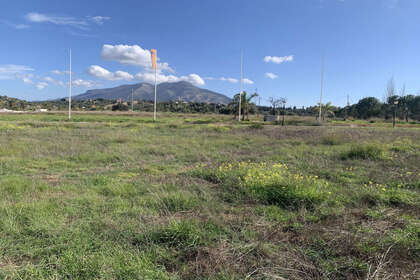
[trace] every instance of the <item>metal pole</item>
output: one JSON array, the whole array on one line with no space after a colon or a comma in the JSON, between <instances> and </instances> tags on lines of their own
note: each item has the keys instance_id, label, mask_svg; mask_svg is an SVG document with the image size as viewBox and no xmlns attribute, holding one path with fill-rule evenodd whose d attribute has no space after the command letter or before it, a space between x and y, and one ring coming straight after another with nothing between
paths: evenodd
<instances>
[{"instance_id":1,"label":"metal pole","mask_svg":"<svg viewBox=\"0 0 420 280\"><path fill-rule=\"evenodd\" d=\"M156 114L157 98L157 66L155 69L155 83L154 98L154 115L153 120L156 121Z\"/></svg>"},{"instance_id":2,"label":"metal pole","mask_svg":"<svg viewBox=\"0 0 420 280\"><path fill-rule=\"evenodd\" d=\"M72 55L71 50L70 48L69 55L70 59L69 70L69 101L68 116L69 121L71 118L71 109L72 87Z\"/></svg>"},{"instance_id":3,"label":"metal pole","mask_svg":"<svg viewBox=\"0 0 420 280\"><path fill-rule=\"evenodd\" d=\"M131 97L131 110L133 113L133 90L132 88Z\"/></svg>"},{"instance_id":4,"label":"metal pole","mask_svg":"<svg viewBox=\"0 0 420 280\"><path fill-rule=\"evenodd\" d=\"M319 106L319 122L322 122L321 115L322 117L322 102L323 88L324 78L324 74L325 54L323 54L322 65L321 83L320 99Z\"/></svg>"},{"instance_id":5,"label":"metal pole","mask_svg":"<svg viewBox=\"0 0 420 280\"><path fill-rule=\"evenodd\" d=\"M283 113L282 122L282 126L286 125L285 124L285 103L283 103Z\"/></svg>"},{"instance_id":6,"label":"metal pole","mask_svg":"<svg viewBox=\"0 0 420 280\"><path fill-rule=\"evenodd\" d=\"M241 104L242 88L243 72L243 54L241 50L240 68L240 86L239 101L239 105L238 120L240 123L241 119Z\"/></svg>"},{"instance_id":7,"label":"metal pole","mask_svg":"<svg viewBox=\"0 0 420 280\"><path fill-rule=\"evenodd\" d=\"M396 106L394 103L393 110L393 128L395 128L396 120Z\"/></svg>"}]
</instances>

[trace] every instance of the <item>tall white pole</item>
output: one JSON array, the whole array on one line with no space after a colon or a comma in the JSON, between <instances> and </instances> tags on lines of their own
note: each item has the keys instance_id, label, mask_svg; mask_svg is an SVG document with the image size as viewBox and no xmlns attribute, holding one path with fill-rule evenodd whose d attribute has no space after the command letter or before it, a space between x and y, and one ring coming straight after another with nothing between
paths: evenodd
<instances>
[{"instance_id":1,"label":"tall white pole","mask_svg":"<svg viewBox=\"0 0 420 280\"><path fill-rule=\"evenodd\" d=\"M70 48L69 55L70 59L69 70L69 101L68 116L69 121L71 118L71 109L72 87L72 55L71 50Z\"/></svg>"},{"instance_id":2,"label":"tall white pole","mask_svg":"<svg viewBox=\"0 0 420 280\"><path fill-rule=\"evenodd\" d=\"M325 54L323 54L322 61L322 65L321 82L320 100L319 105L319 122L322 122L321 115L322 117L322 101L323 93L324 77L325 59Z\"/></svg>"},{"instance_id":3,"label":"tall white pole","mask_svg":"<svg viewBox=\"0 0 420 280\"><path fill-rule=\"evenodd\" d=\"M239 123L241 120L241 102L242 90L243 74L243 54L241 50L240 67L240 87L239 100L239 104L238 119Z\"/></svg>"},{"instance_id":4,"label":"tall white pole","mask_svg":"<svg viewBox=\"0 0 420 280\"><path fill-rule=\"evenodd\" d=\"M154 121L156 121L156 114L157 98L157 67L156 65L155 72L155 83L154 98Z\"/></svg>"}]
</instances>

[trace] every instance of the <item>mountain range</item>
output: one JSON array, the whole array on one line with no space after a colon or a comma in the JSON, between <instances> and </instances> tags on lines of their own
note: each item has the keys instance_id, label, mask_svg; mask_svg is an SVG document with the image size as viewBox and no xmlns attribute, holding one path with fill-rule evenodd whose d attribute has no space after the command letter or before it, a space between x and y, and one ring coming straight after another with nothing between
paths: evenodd
<instances>
[{"instance_id":1,"label":"mountain range","mask_svg":"<svg viewBox=\"0 0 420 280\"><path fill-rule=\"evenodd\" d=\"M162 83L157 86L157 102L177 101L180 100L187 102L218 103L216 104L227 104L231 102L231 98L219 93L197 87L190 83L185 81L179 81L181 82L167 83ZM120 98L127 101L131 100L131 94L133 91L133 100L139 100L150 101L154 100L154 85L147 83L137 83L139 84L123 85L113 88L97 89L89 90L82 94L72 97L77 100L96 99L106 99L115 100Z\"/></svg>"}]
</instances>

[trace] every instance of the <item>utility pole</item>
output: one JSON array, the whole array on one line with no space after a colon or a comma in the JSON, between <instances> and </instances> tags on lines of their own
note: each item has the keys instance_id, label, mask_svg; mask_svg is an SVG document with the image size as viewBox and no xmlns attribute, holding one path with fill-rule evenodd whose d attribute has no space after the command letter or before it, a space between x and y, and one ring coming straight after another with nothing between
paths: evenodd
<instances>
[{"instance_id":1,"label":"utility pole","mask_svg":"<svg viewBox=\"0 0 420 280\"><path fill-rule=\"evenodd\" d=\"M282 100L283 106L283 111L282 122L282 126L286 125L285 124L285 108L286 100L284 99Z\"/></svg>"},{"instance_id":2,"label":"utility pole","mask_svg":"<svg viewBox=\"0 0 420 280\"><path fill-rule=\"evenodd\" d=\"M396 124L396 111L399 101L397 98L393 103L394 103L393 110L393 128L395 128Z\"/></svg>"},{"instance_id":3,"label":"utility pole","mask_svg":"<svg viewBox=\"0 0 420 280\"><path fill-rule=\"evenodd\" d=\"M345 114L344 121L346 121L348 117L350 104L349 100L349 96L347 93L347 104L345 110Z\"/></svg>"},{"instance_id":4,"label":"utility pole","mask_svg":"<svg viewBox=\"0 0 420 280\"><path fill-rule=\"evenodd\" d=\"M69 100L68 117L69 121L71 118L71 105L72 99L71 101L72 95L72 57L71 48L69 51L69 85Z\"/></svg>"},{"instance_id":5,"label":"utility pole","mask_svg":"<svg viewBox=\"0 0 420 280\"><path fill-rule=\"evenodd\" d=\"M321 82L320 100L319 105L319 121L321 124L322 120L321 118L322 116L322 98L323 94L324 78L325 59L325 53L323 53L322 61L322 65Z\"/></svg>"},{"instance_id":6,"label":"utility pole","mask_svg":"<svg viewBox=\"0 0 420 280\"><path fill-rule=\"evenodd\" d=\"M241 120L241 103L242 89L243 73L243 54L241 50L240 67L240 87L239 100L239 104L238 119L239 123Z\"/></svg>"},{"instance_id":7,"label":"utility pole","mask_svg":"<svg viewBox=\"0 0 420 280\"><path fill-rule=\"evenodd\" d=\"M131 110L133 113L133 88L131 91Z\"/></svg>"},{"instance_id":8,"label":"utility pole","mask_svg":"<svg viewBox=\"0 0 420 280\"><path fill-rule=\"evenodd\" d=\"M259 102L258 100L257 113L258 118L260 114L260 109L259 109L261 97L259 95L258 98ZM258 90L256 87L255 92L257 94L258 94Z\"/></svg>"},{"instance_id":9,"label":"utility pole","mask_svg":"<svg viewBox=\"0 0 420 280\"><path fill-rule=\"evenodd\" d=\"M155 49L151 49L150 51L151 55L152 67L155 71L155 78L154 95L154 108L153 121L156 121L156 116L157 98L157 50Z\"/></svg>"}]
</instances>

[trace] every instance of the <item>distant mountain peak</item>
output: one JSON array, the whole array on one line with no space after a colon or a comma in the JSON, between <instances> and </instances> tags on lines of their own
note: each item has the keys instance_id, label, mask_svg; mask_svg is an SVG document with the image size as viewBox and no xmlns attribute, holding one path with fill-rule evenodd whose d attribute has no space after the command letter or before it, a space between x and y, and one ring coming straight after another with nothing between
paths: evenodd
<instances>
[{"instance_id":1,"label":"distant mountain peak","mask_svg":"<svg viewBox=\"0 0 420 280\"><path fill-rule=\"evenodd\" d=\"M222 94L197 87L189 82L185 81L181 81L177 82L166 82L158 84L157 89L157 96L158 102L177 101L180 99L186 102L195 102L210 103L227 104L231 102L230 98ZM124 100L131 100L131 93L133 90L133 96L135 100L143 100L150 101L154 100L154 85L147 83L140 83L136 84L122 85L113 88L97 89L89 90L82 94L72 97L75 99L83 100L90 99L97 99L101 98L104 99L115 100L120 98Z\"/></svg>"}]
</instances>

